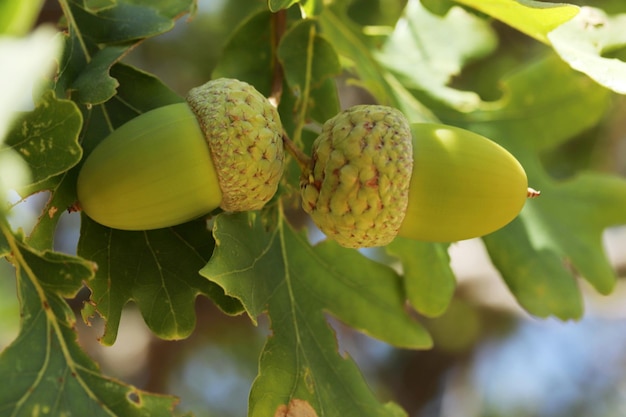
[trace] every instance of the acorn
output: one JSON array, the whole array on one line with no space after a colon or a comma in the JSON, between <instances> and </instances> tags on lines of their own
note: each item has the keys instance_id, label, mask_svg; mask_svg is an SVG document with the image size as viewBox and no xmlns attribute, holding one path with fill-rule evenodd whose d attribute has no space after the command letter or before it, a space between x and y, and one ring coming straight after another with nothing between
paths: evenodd
<instances>
[{"instance_id":1,"label":"acorn","mask_svg":"<svg viewBox=\"0 0 626 417\"><path fill-rule=\"evenodd\" d=\"M96 222L112 228L126 230L148 230L174 226L208 214L218 208L228 212L255 210L261 209L275 194L283 172L284 151L282 139L283 128L276 108L252 86L239 80L220 78L189 91L185 102L169 105L146 112L131 120L114 131L99 144L88 157L81 168L77 183L78 204L85 214Z\"/></svg>"},{"instance_id":2,"label":"acorn","mask_svg":"<svg viewBox=\"0 0 626 417\"><path fill-rule=\"evenodd\" d=\"M524 205L528 195L533 194L528 187L526 174L520 163L503 147L480 135L460 128L440 124L422 123L410 124L401 112L391 107L376 105L358 105L345 110L325 123L320 134L313 143L311 159L301 178L302 206L323 233L343 246L353 248L384 246L400 236L422 241L439 242L451 242L486 235L506 225L516 217Z\"/></svg>"}]
</instances>

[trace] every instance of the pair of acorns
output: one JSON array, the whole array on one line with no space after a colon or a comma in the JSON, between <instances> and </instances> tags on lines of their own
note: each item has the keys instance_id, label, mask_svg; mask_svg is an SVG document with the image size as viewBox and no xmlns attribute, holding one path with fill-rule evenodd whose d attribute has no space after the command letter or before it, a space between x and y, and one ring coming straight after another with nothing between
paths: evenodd
<instances>
[{"instance_id":1,"label":"pair of acorns","mask_svg":"<svg viewBox=\"0 0 626 417\"><path fill-rule=\"evenodd\" d=\"M485 235L502 227L515 218L524 206L526 198L538 194L528 187L526 174L518 161L501 146L475 133L451 126L423 123L410 124L400 110L380 105L357 105L343 111L325 123L320 134L313 144L311 157L301 176L302 207L325 234L343 246L352 248L384 246L398 236L433 242L450 242ZM239 80L221 78L191 90L185 103L173 104L144 113L115 130L96 147L82 166L77 183L78 202L84 213L95 221L108 227L126 230L146 230L174 226L208 214L219 207L226 212L260 210L274 195L282 177L285 158L283 128L276 108L252 86Z\"/></svg>"}]
</instances>

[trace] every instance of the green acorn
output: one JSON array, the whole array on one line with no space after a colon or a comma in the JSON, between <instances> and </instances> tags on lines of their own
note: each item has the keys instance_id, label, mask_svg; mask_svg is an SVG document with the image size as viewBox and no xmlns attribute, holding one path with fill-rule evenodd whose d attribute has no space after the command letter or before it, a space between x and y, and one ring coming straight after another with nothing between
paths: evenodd
<instances>
[{"instance_id":1,"label":"green acorn","mask_svg":"<svg viewBox=\"0 0 626 417\"><path fill-rule=\"evenodd\" d=\"M320 134L313 144L311 160L301 179L302 207L326 235L346 247L356 248L387 245L398 235L422 241L449 242L482 236L501 228L514 219L523 207L528 196L537 196L537 192L528 188L525 171L516 159L501 146L477 134L456 127L426 123L410 124L399 111L389 107L376 105L359 105L345 110L325 123Z\"/></svg>"},{"instance_id":2,"label":"green acorn","mask_svg":"<svg viewBox=\"0 0 626 417\"><path fill-rule=\"evenodd\" d=\"M77 182L78 203L85 214L95 221L108 227L125 230L147 230L172 226L195 219L220 207L226 211L259 210L275 193L283 173L284 150L282 140L283 130L277 110L268 100L249 84L233 79L216 79L189 91L186 103L178 103L146 112L115 130L96 147L83 164Z\"/></svg>"}]
</instances>

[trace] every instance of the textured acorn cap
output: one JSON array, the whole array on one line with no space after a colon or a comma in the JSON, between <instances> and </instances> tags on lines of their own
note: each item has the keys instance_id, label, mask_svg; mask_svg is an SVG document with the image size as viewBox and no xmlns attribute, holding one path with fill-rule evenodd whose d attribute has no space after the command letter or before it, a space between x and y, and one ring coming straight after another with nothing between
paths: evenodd
<instances>
[{"instance_id":1,"label":"textured acorn cap","mask_svg":"<svg viewBox=\"0 0 626 417\"><path fill-rule=\"evenodd\" d=\"M358 105L345 110L324 124L321 133L313 143L311 163L308 171L303 173L301 184L302 204L304 209L325 234L343 246L352 248L382 246L391 242L397 234L405 215L413 162L412 141L409 123L401 112L389 107L377 105Z\"/></svg>"},{"instance_id":2,"label":"textured acorn cap","mask_svg":"<svg viewBox=\"0 0 626 417\"><path fill-rule=\"evenodd\" d=\"M223 196L220 207L226 211L244 211L261 209L269 201L276 192L283 170L284 150L282 140L282 127L277 110L269 101L252 86L239 80L220 78L190 90L187 101L198 120L208 142Z\"/></svg>"}]
</instances>

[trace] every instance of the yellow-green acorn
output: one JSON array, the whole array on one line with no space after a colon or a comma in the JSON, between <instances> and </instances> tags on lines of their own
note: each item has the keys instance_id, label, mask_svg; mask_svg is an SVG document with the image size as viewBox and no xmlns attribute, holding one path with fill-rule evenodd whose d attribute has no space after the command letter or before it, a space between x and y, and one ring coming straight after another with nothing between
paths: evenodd
<instances>
[{"instance_id":1,"label":"yellow-green acorn","mask_svg":"<svg viewBox=\"0 0 626 417\"><path fill-rule=\"evenodd\" d=\"M85 214L95 221L108 227L125 230L147 230L172 226L192 220L208 213L219 207L226 211L244 211L261 209L276 192L283 170L284 151L282 139L283 130L277 111L266 98L250 85L241 81L223 78L211 81L190 91L186 103L178 103L146 112L115 130L96 147L83 164L77 182L78 203Z\"/></svg>"},{"instance_id":2,"label":"yellow-green acorn","mask_svg":"<svg viewBox=\"0 0 626 417\"><path fill-rule=\"evenodd\" d=\"M521 210L529 192L525 171L517 160L501 146L477 134L452 126L424 123L410 124L397 109L376 105L359 105L345 110L325 123L320 134L313 144L311 160L301 179L302 206L325 234L343 246L354 248L387 245L398 235L422 241L449 242L482 236L501 228L514 219Z\"/></svg>"}]
</instances>

